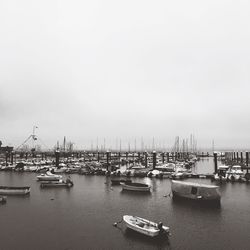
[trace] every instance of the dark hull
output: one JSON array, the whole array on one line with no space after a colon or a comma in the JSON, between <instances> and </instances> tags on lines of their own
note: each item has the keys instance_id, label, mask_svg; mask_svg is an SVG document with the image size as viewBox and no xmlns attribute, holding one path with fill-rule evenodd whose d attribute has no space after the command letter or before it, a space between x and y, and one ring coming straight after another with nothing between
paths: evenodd
<instances>
[{"instance_id":1,"label":"dark hull","mask_svg":"<svg viewBox=\"0 0 250 250\"><path fill-rule=\"evenodd\" d=\"M68 188L72 187L72 185L64 184L41 184L41 186L40 184L41 188L59 188L64 187Z\"/></svg>"},{"instance_id":2,"label":"dark hull","mask_svg":"<svg viewBox=\"0 0 250 250\"><path fill-rule=\"evenodd\" d=\"M26 187L14 187L4 186L0 186L0 195L26 195L30 193L30 187L24 186Z\"/></svg>"},{"instance_id":3,"label":"dark hull","mask_svg":"<svg viewBox=\"0 0 250 250\"><path fill-rule=\"evenodd\" d=\"M0 190L23 190L30 189L30 187L28 186L20 187L6 186L0 186Z\"/></svg>"},{"instance_id":4,"label":"dark hull","mask_svg":"<svg viewBox=\"0 0 250 250\"><path fill-rule=\"evenodd\" d=\"M220 204L220 199L210 199L212 200L206 199L193 199L183 196L182 196L178 194L173 191L172 194L174 202L175 201L180 202L184 201L182 202L187 202L201 204L207 205L208 204L215 205L219 205L220 207L221 202Z\"/></svg>"},{"instance_id":5,"label":"dark hull","mask_svg":"<svg viewBox=\"0 0 250 250\"><path fill-rule=\"evenodd\" d=\"M41 188L57 188L64 187L69 188L73 186L73 182L58 182L53 181L49 182L42 182L40 185Z\"/></svg>"}]
</instances>

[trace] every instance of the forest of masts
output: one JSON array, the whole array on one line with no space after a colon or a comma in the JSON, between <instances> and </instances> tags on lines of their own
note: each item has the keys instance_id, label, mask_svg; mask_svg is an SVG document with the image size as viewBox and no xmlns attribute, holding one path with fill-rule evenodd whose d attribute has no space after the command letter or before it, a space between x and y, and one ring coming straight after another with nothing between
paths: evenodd
<instances>
[{"instance_id":1,"label":"forest of masts","mask_svg":"<svg viewBox=\"0 0 250 250\"><path fill-rule=\"evenodd\" d=\"M146 143L142 137L139 141L135 138L133 142L129 141L124 142L120 139L116 138L115 143L111 145L107 143L106 139L99 140L99 138L97 138L95 143L91 142L89 146L82 148L76 147L75 143L66 140L66 138L64 135L63 141L60 145L59 140L56 145L51 149L48 147L36 136L31 137L31 146L28 144L22 144L21 147L19 146L16 151L29 151L33 149L38 152L43 151L51 151L59 150L63 152L83 151L100 152L112 151L115 152L142 152L146 151L169 152L193 152L191 153L197 152L197 141L194 135L192 133L189 138L182 139L178 136L175 137L174 146L167 146L162 142L158 142L153 136L152 143ZM39 140L43 146L43 147L39 144Z\"/></svg>"}]
</instances>

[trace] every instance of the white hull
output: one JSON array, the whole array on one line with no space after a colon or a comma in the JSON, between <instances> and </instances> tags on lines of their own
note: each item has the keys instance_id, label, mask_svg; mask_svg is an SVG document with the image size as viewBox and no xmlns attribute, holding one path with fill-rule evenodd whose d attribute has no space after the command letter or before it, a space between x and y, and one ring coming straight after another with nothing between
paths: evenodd
<instances>
[{"instance_id":1,"label":"white hull","mask_svg":"<svg viewBox=\"0 0 250 250\"><path fill-rule=\"evenodd\" d=\"M49 176L38 176L37 179L39 181L58 181L63 177Z\"/></svg>"},{"instance_id":2,"label":"white hull","mask_svg":"<svg viewBox=\"0 0 250 250\"><path fill-rule=\"evenodd\" d=\"M192 183L179 181L172 181L172 187L171 185L173 196L175 196L194 200L213 201L219 201L221 196L218 190L218 186L206 185L196 183Z\"/></svg>"},{"instance_id":3,"label":"white hull","mask_svg":"<svg viewBox=\"0 0 250 250\"><path fill-rule=\"evenodd\" d=\"M62 179L62 176L60 175L56 175L52 174L49 172L45 173L47 174L42 174L38 176L37 175L37 180L40 181L58 181Z\"/></svg>"},{"instance_id":4,"label":"white hull","mask_svg":"<svg viewBox=\"0 0 250 250\"><path fill-rule=\"evenodd\" d=\"M233 166L226 172L228 179L234 181L234 180L237 181L243 178L244 178L244 173L241 169L241 166L240 166L237 165Z\"/></svg>"},{"instance_id":5,"label":"white hull","mask_svg":"<svg viewBox=\"0 0 250 250\"><path fill-rule=\"evenodd\" d=\"M148 236L153 237L158 236L161 232L168 233L169 233L169 228L165 226L162 226L162 231L158 228L158 224L153 222L136 216L124 215L123 217L123 221L124 221L127 227L133 230Z\"/></svg>"},{"instance_id":6,"label":"white hull","mask_svg":"<svg viewBox=\"0 0 250 250\"><path fill-rule=\"evenodd\" d=\"M30 189L26 188L28 189L0 189L0 195L25 195L30 193Z\"/></svg>"},{"instance_id":7,"label":"white hull","mask_svg":"<svg viewBox=\"0 0 250 250\"><path fill-rule=\"evenodd\" d=\"M56 169L55 168L54 173L62 173L66 172L67 168L61 168L60 169Z\"/></svg>"},{"instance_id":8,"label":"white hull","mask_svg":"<svg viewBox=\"0 0 250 250\"><path fill-rule=\"evenodd\" d=\"M74 186L72 184L68 183L41 183L41 188L48 187L69 187L67 188Z\"/></svg>"}]
</instances>

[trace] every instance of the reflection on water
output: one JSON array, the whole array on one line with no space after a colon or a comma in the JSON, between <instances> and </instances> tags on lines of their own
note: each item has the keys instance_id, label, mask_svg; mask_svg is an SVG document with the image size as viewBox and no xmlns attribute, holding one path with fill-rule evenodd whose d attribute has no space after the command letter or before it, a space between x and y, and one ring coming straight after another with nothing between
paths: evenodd
<instances>
[{"instance_id":1,"label":"reflection on water","mask_svg":"<svg viewBox=\"0 0 250 250\"><path fill-rule=\"evenodd\" d=\"M171 249L170 246L170 240L168 236L164 235L158 236L154 238L149 237L145 235L139 233L128 228L127 228L123 231L125 238L126 238L134 244L138 244L138 242L145 244L150 247L156 249Z\"/></svg>"},{"instance_id":2,"label":"reflection on water","mask_svg":"<svg viewBox=\"0 0 250 250\"><path fill-rule=\"evenodd\" d=\"M142 197L146 196L150 196L153 194L150 192L145 192L135 191L125 190L121 190L120 194L124 196L126 195L132 197L132 196L139 199Z\"/></svg>"},{"instance_id":3,"label":"reflection on water","mask_svg":"<svg viewBox=\"0 0 250 250\"><path fill-rule=\"evenodd\" d=\"M178 209L179 206L181 209L185 209L192 210L192 212L196 211L202 211L200 212L205 213L209 210L217 213L221 211L221 202L219 201L213 201L215 202L207 201L200 201L194 200L184 199L177 197L172 197L172 205L174 209Z\"/></svg>"}]
</instances>

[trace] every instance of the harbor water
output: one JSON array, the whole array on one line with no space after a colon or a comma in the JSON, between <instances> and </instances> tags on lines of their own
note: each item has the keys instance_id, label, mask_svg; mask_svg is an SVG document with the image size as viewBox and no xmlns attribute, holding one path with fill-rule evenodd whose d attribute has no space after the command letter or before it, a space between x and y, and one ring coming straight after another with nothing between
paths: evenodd
<instances>
[{"instance_id":1,"label":"harbor water","mask_svg":"<svg viewBox=\"0 0 250 250\"><path fill-rule=\"evenodd\" d=\"M151 193L145 194L122 191L121 186L111 186L110 177L98 176L70 175L74 183L74 188L42 189L36 179L37 173L0 172L0 185L17 186L31 186L31 194L26 197L8 197L6 204L0 204L0 250L32 250L49 249L53 250L104 249L110 250L115 249L139 249L204 250L245 250L250 249L250 184L244 183L226 183L220 184L220 190L222 197L220 207L206 206L188 201L175 201L169 196L171 189L171 179L151 179L147 178L133 179L133 181L144 182L152 186ZM124 214L139 216L157 222L161 222L170 227L171 235L169 239L165 238L152 239L127 229L123 223L119 223L117 228L112 223L120 221ZM213 159L205 159L198 162L194 170L200 174L213 173ZM188 181L207 183L211 184L210 179L189 179Z\"/></svg>"}]
</instances>

